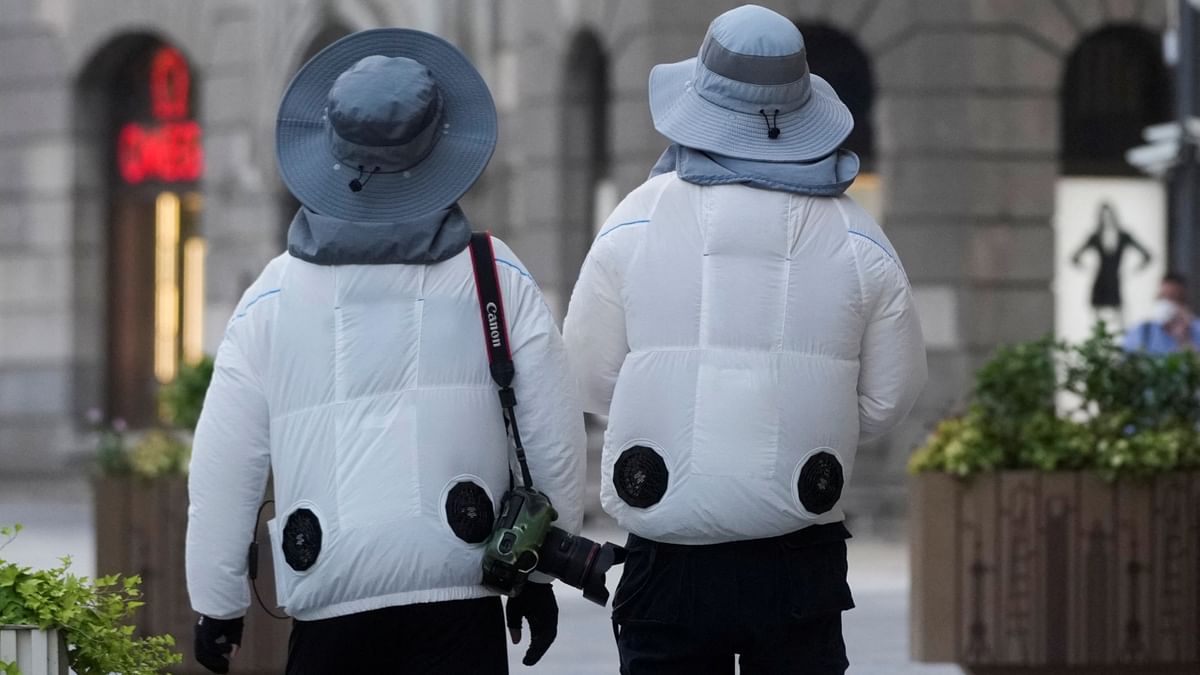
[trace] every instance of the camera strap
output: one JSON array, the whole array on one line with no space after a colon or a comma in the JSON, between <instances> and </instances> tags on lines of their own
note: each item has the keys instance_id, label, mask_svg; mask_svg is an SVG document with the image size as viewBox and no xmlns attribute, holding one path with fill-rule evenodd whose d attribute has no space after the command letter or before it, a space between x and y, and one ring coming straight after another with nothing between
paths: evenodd
<instances>
[{"instance_id":1,"label":"camera strap","mask_svg":"<svg viewBox=\"0 0 1200 675\"><path fill-rule=\"evenodd\" d=\"M469 244L480 313L491 377L499 388L499 396L505 425L511 437L525 487L532 488L532 481L514 410L517 400L512 385L515 374L503 301L492 240L490 233L473 233Z\"/></svg>"}]
</instances>

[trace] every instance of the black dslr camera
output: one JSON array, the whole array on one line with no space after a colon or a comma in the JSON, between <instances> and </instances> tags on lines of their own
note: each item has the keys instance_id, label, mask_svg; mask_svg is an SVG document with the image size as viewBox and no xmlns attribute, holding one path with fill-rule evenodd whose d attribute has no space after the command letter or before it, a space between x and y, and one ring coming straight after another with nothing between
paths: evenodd
<instances>
[{"instance_id":1,"label":"black dslr camera","mask_svg":"<svg viewBox=\"0 0 1200 675\"><path fill-rule=\"evenodd\" d=\"M551 524L558 516L546 496L532 488L520 486L509 491L502 500L500 515L485 548L483 564L483 584L506 595L516 595L532 571L537 570L583 590L584 597L602 606L607 603L610 594L605 586L605 574L613 565L623 563L625 556L624 549L611 543L599 544L584 537L570 534Z\"/></svg>"}]
</instances>

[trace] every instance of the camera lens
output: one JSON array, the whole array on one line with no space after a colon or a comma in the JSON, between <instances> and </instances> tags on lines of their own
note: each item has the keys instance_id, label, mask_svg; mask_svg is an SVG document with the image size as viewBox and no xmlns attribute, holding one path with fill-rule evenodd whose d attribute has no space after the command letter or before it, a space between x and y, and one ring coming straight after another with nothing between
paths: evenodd
<instances>
[{"instance_id":1,"label":"camera lens","mask_svg":"<svg viewBox=\"0 0 1200 675\"><path fill-rule=\"evenodd\" d=\"M585 598L604 606L610 594L605 587L605 574L610 567L623 561L623 549L610 544L601 545L582 536L572 535L561 529L551 527L539 552L540 558L537 569L558 579L571 586L582 589Z\"/></svg>"},{"instance_id":2,"label":"camera lens","mask_svg":"<svg viewBox=\"0 0 1200 675\"><path fill-rule=\"evenodd\" d=\"M538 570L551 575L574 587L582 589L599 545L583 537L572 535L559 528L551 528L539 552L541 559Z\"/></svg>"}]
</instances>

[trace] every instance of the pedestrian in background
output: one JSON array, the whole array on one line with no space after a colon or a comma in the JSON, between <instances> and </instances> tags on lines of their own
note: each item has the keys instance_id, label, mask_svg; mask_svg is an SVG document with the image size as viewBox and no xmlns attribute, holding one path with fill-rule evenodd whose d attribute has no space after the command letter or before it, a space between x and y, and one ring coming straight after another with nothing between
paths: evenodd
<instances>
[{"instance_id":1,"label":"pedestrian in background","mask_svg":"<svg viewBox=\"0 0 1200 675\"><path fill-rule=\"evenodd\" d=\"M894 249L873 219L844 193L859 169L858 157L840 147L853 127L852 116L826 81L808 71L803 37L789 19L760 6L741 6L714 19L695 59L654 67L650 77L650 106L656 128L672 142L647 181L622 200L594 241L572 295L563 333L588 411L609 416L602 463L602 506L630 533L629 556L612 607L622 674L733 673L736 654L743 673L843 674L847 667L840 613L854 606L848 584L844 516L838 505L861 439L885 433L907 416L926 380L925 349L907 278Z\"/></svg>"},{"instance_id":2,"label":"pedestrian in background","mask_svg":"<svg viewBox=\"0 0 1200 675\"><path fill-rule=\"evenodd\" d=\"M247 553L269 469L273 471L276 517L269 525L279 602L294 619L286 673L336 675L355 673L507 673L501 600L481 585L483 545L511 476L507 441L486 354L470 253L471 226L457 202L484 171L497 138L496 111L481 76L458 49L436 36L412 30L386 29L357 32L322 51L302 68L283 97L277 121L277 151L282 180L303 205L290 226L287 252L273 260L245 293L226 329L196 434L189 481L188 586L193 608L202 615L195 634L197 659L213 672L227 672L249 603ZM535 283L510 249L493 242L521 403L516 410L535 481L559 510L559 526L575 533L582 520L584 429L560 335ZM515 642L526 618L532 633L526 664L536 663L555 637L558 610L549 583L531 583L507 605Z\"/></svg>"},{"instance_id":3,"label":"pedestrian in background","mask_svg":"<svg viewBox=\"0 0 1200 675\"><path fill-rule=\"evenodd\" d=\"M1186 278L1178 274L1170 273L1163 278L1150 319L1130 328L1124 336L1123 346L1126 351L1142 351L1155 355L1163 355L1183 350L1200 350L1200 322L1189 306Z\"/></svg>"}]
</instances>

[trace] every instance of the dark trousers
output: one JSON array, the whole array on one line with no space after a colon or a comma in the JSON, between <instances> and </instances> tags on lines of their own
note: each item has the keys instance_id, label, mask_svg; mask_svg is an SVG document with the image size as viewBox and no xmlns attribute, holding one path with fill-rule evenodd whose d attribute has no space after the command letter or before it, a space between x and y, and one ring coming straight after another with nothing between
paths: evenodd
<instances>
[{"instance_id":1,"label":"dark trousers","mask_svg":"<svg viewBox=\"0 0 1200 675\"><path fill-rule=\"evenodd\" d=\"M614 597L613 614L622 675L732 675L736 656L744 675L788 674L811 675L842 675L848 667L841 626L841 612L854 606L846 578L846 537L850 536L842 524L814 526L782 537L704 546L684 546L659 543L631 535L627 544L628 556Z\"/></svg>"},{"instance_id":2,"label":"dark trousers","mask_svg":"<svg viewBox=\"0 0 1200 675\"><path fill-rule=\"evenodd\" d=\"M497 596L478 599L398 606L319 621L294 621L289 641L287 675L374 675L378 674L503 675L508 674L504 621L501 602Z\"/></svg>"}]
</instances>

